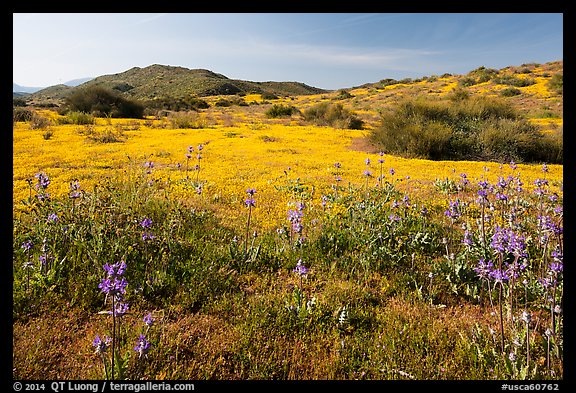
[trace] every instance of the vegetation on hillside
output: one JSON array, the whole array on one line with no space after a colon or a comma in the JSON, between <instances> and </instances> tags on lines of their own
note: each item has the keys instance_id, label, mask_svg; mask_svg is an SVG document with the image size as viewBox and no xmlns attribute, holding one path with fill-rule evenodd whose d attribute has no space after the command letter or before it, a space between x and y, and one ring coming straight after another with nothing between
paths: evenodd
<instances>
[{"instance_id":1,"label":"vegetation on hillside","mask_svg":"<svg viewBox=\"0 0 576 393\"><path fill-rule=\"evenodd\" d=\"M139 102L134 100L128 99L113 91L102 87L87 87L76 90L66 100L66 108L71 111L87 113L102 117L125 118L143 118L144 106Z\"/></svg>"},{"instance_id":2,"label":"vegetation on hillside","mask_svg":"<svg viewBox=\"0 0 576 393\"><path fill-rule=\"evenodd\" d=\"M495 98L463 96L463 99L447 100L432 100L425 97L409 98L402 100L396 105L381 113L381 125L373 130L370 136L373 143L381 150L397 155L438 160L476 160L506 162L538 162L563 163L563 140L561 130L552 134L542 134L536 126L525 119L507 103Z\"/></svg>"}]
</instances>

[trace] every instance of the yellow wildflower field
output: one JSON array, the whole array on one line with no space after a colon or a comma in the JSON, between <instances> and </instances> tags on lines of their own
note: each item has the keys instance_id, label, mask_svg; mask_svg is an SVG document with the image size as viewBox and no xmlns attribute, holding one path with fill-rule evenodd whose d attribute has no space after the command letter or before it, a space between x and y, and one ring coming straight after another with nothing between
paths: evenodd
<instances>
[{"instance_id":1,"label":"yellow wildflower field","mask_svg":"<svg viewBox=\"0 0 576 393\"><path fill-rule=\"evenodd\" d=\"M542 173L542 165L518 165L514 172L508 165L493 162L437 161L402 158L367 150L367 143L359 143L367 134L368 130L351 130L302 125L269 123L242 123L232 126L218 125L197 129L174 129L157 127L163 120L139 120L139 127L132 126L135 120L109 119L98 119L95 129L132 124L123 131L121 143L97 143L88 139L81 131L84 126L66 125L51 126L53 137L44 139L42 130L31 130L26 122L15 123L13 130L13 185L14 215L26 208L21 201L28 198L30 191L28 179L34 180L35 173L45 172L51 181L48 191L52 197L64 197L68 194L70 181L78 179L83 190L89 192L105 178L120 175L134 168L145 171L145 162L154 162L147 180L154 182L170 196L202 208L211 208L228 226L240 228L244 225L246 214L246 188L256 188L256 206L253 212L253 226L259 230L268 230L285 224L287 211L298 198L284 187L297 180L307 188L310 204L319 208L322 195L330 192L335 182L335 162L340 163L341 186L374 187L381 172L388 181L396 180L399 188L415 196L420 195L432 204L442 203L435 193L433 184L436 179L451 179L458 182L460 173L466 173L472 184L482 179L496 182L498 177L520 173L527 189L531 188L535 179L544 178L561 185L563 177L563 165L548 165L548 173ZM185 180L187 175L191 181L203 182L201 194ZM199 172L193 169L198 163L197 154L199 144L203 144ZM195 148L190 159L186 158L188 146ZM367 181L364 170L371 170L372 176ZM382 165L377 162L381 158L385 159Z\"/></svg>"}]
</instances>

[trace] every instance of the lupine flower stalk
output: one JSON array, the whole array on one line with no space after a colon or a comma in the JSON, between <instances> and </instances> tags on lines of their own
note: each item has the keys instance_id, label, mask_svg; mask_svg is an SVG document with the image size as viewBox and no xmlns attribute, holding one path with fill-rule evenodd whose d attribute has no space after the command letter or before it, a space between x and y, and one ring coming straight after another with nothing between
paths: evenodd
<instances>
[{"instance_id":1,"label":"lupine flower stalk","mask_svg":"<svg viewBox=\"0 0 576 393\"><path fill-rule=\"evenodd\" d=\"M250 189L245 190L249 197L245 200L245 206L248 207L249 211L248 212L248 216L246 228L246 234L245 239L244 250L245 254L247 252L248 244L249 233L251 217L251 212L253 207L255 207L255 202L254 197L253 197L256 192L257 191L253 188L248 188Z\"/></svg>"}]
</instances>

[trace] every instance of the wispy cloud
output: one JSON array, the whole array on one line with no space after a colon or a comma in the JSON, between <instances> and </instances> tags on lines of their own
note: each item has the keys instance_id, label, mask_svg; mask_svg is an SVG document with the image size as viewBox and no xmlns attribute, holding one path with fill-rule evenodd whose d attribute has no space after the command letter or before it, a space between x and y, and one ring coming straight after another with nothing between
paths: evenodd
<instances>
[{"instance_id":1,"label":"wispy cloud","mask_svg":"<svg viewBox=\"0 0 576 393\"><path fill-rule=\"evenodd\" d=\"M274 43L254 40L234 41L205 40L187 44L194 48L195 53L213 56L236 58L257 58L261 61L283 61L289 64L299 61L317 64L337 66L355 66L359 67L392 66L407 61L414 61L441 54L440 52L423 49L395 48L369 48L303 44Z\"/></svg>"}]
</instances>

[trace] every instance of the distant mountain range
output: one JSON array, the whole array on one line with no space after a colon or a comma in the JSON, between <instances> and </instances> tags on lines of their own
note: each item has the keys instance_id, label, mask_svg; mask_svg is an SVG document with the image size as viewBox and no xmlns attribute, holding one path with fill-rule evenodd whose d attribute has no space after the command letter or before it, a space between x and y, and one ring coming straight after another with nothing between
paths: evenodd
<instances>
[{"instance_id":1,"label":"distant mountain range","mask_svg":"<svg viewBox=\"0 0 576 393\"><path fill-rule=\"evenodd\" d=\"M23 93L31 94L46 88L47 87L35 87L23 86L13 83L13 93ZM95 78L92 77L87 77L83 78L76 79L66 82L62 84L66 86L74 87L91 80ZM26 94L19 94L24 95Z\"/></svg>"},{"instance_id":2,"label":"distant mountain range","mask_svg":"<svg viewBox=\"0 0 576 393\"><path fill-rule=\"evenodd\" d=\"M61 102L78 89L98 86L114 90L129 98L141 100L152 100L156 98L182 98L192 96L201 97L205 96L259 93L268 93L279 96L319 94L329 90L312 87L300 82L256 82L229 78L223 75L204 69L191 69L180 67L154 64L144 68L135 67L121 73L100 76L95 78L88 78L84 82L74 86L70 82L49 87L32 92L26 99L33 102Z\"/></svg>"}]
</instances>

